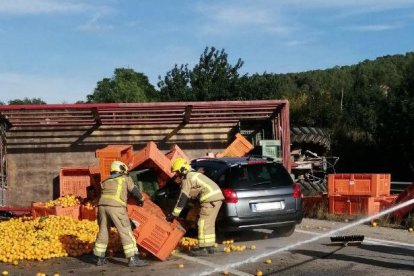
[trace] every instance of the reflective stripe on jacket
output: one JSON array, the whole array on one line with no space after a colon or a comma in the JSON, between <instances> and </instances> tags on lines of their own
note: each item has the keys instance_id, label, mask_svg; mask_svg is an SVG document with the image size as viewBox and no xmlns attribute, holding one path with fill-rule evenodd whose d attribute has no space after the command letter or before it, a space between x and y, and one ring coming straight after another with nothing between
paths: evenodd
<instances>
[{"instance_id":1,"label":"reflective stripe on jacket","mask_svg":"<svg viewBox=\"0 0 414 276\"><path fill-rule=\"evenodd\" d=\"M127 202L128 192L131 192L135 186L133 181L130 176L124 175L120 175L113 178L109 177L108 179L101 183L101 189L102 187L101 196L98 205L105 205L118 207L121 206L125 207Z\"/></svg>"}]
</instances>

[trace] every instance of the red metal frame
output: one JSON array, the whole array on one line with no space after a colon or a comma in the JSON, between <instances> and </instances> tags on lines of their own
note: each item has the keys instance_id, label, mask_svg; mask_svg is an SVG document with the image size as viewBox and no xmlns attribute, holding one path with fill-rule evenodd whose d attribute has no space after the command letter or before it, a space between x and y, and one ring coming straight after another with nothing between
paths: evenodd
<instances>
[{"instance_id":1,"label":"red metal frame","mask_svg":"<svg viewBox=\"0 0 414 276\"><path fill-rule=\"evenodd\" d=\"M139 103L112 103L90 104L57 104L35 105L6 105L0 106L0 117L6 120L10 129L22 129L44 127L58 128L68 126L83 126L116 125L163 125L176 127L181 125L196 124L236 123L242 120L266 120L275 119L275 138L282 139L283 163L290 171L290 150L289 105L287 100L255 100L253 101L222 101L200 102L161 102Z\"/></svg>"}]
</instances>

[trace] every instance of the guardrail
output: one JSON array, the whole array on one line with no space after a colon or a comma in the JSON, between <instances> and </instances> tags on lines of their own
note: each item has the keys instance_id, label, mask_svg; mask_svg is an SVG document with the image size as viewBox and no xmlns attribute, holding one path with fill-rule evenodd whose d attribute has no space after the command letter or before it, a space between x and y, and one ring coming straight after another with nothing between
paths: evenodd
<instances>
[{"instance_id":1,"label":"guardrail","mask_svg":"<svg viewBox=\"0 0 414 276\"><path fill-rule=\"evenodd\" d=\"M414 182L396 182L392 181L391 184L391 189L390 189L392 194L400 193L405 190L408 186L412 184Z\"/></svg>"}]
</instances>

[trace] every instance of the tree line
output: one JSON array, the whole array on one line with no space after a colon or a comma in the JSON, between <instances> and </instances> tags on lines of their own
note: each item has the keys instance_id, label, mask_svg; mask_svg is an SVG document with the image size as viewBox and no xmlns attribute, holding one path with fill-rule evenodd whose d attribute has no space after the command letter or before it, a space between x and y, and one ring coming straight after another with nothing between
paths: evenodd
<instances>
[{"instance_id":1,"label":"tree line","mask_svg":"<svg viewBox=\"0 0 414 276\"><path fill-rule=\"evenodd\" d=\"M374 60L366 60L352 66L337 66L333 68L296 73L278 74L269 73L239 74L244 63L240 58L232 65L228 60L228 55L224 49L220 50L213 47L207 47L201 55L198 63L191 68L186 64L176 64L164 77L159 76L157 88L151 85L146 75L130 69L122 68L115 69L114 76L97 82L97 86L84 102L91 103L125 102L178 101L245 100L276 99L288 99L290 103L291 125L323 128L331 133L332 154L340 157L339 170L343 172L392 173L394 180L412 180L414 175L413 169L414 161L414 52L398 55L380 57ZM43 103L40 98L31 103ZM31 99L26 99L23 103L30 104Z\"/></svg>"}]
</instances>

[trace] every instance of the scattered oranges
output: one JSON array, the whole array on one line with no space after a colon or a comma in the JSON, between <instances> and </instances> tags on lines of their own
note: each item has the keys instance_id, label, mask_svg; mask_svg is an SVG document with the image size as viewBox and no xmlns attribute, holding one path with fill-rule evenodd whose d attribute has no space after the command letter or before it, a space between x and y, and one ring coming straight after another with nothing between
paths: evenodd
<instances>
[{"instance_id":1,"label":"scattered oranges","mask_svg":"<svg viewBox=\"0 0 414 276\"><path fill-rule=\"evenodd\" d=\"M272 262L272 260L270 259L266 259L265 262L267 264L271 264Z\"/></svg>"},{"instance_id":2,"label":"scattered oranges","mask_svg":"<svg viewBox=\"0 0 414 276\"><path fill-rule=\"evenodd\" d=\"M180 263L178 266L178 268L184 268L184 264Z\"/></svg>"},{"instance_id":3,"label":"scattered oranges","mask_svg":"<svg viewBox=\"0 0 414 276\"><path fill-rule=\"evenodd\" d=\"M263 274L263 273L259 268L256 272L256 276L262 276Z\"/></svg>"},{"instance_id":4,"label":"scattered oranges","mask_svg":"<svg viewBox=\"0 0 414 276\"><path fill-rule=\"evenodd\" d=\"M411 226L410 228L408 228L409 233L410 232L413 232L414 230Z\"/></svg>"},{"instance_id":5,"label":"scattered oranges","mask_svg":"<svg viewBox=\"0 0 414 276\"><path fill-rule=\"evenodd\" d=\"M372 227L377 227L378 224L376 223L378 222L372 221L371 224Z\"/></svg>"},{"instance_id":6,"label":"scattered oranges","mask_svg":"<svg viewBox=\"0 0 414 276\"><path fill-rule=\"evenodd\" d=\"M183 237L180 242L179 245L180 248L186 250L190 251L190 250L198 245L198 240L193 238L185 237Z\"/></svg>"},{"instance_id":7,"label":"scattered oranges","mask_svg":"<svg viewBox=\"0 0 414 276\"><path fill-rule=\"evenodd\" d=\"M256 248L256 246L255 245L251 245L250 248L251 250L255 250Z\"/></svg>"}]
</instances>

